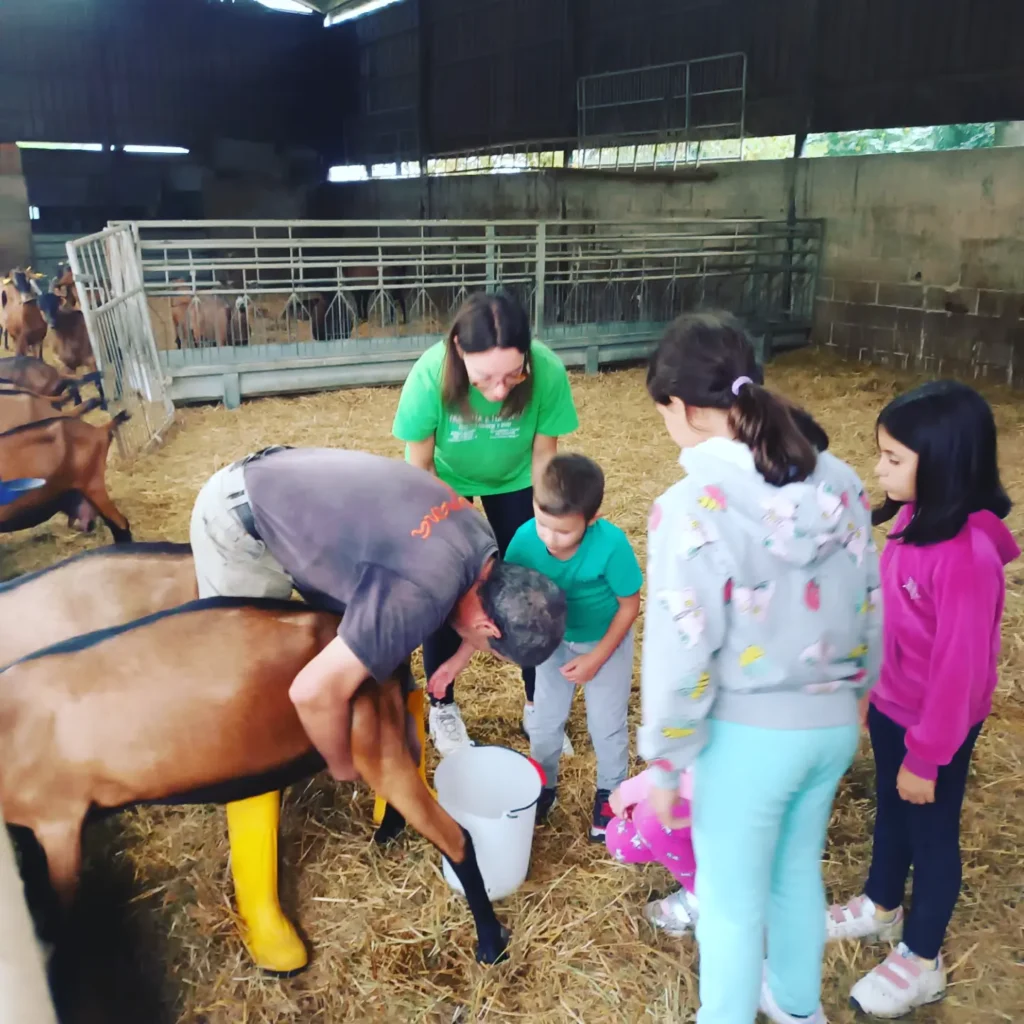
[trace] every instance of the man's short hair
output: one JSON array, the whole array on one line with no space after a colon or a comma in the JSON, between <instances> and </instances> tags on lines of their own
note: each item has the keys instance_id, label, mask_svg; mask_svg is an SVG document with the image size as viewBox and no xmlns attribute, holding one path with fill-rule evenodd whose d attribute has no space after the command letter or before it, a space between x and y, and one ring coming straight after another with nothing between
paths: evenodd
<instances>
[{"instance_id":1,"label":"man's short hair","mask_svg":"<svg viewBox=\"0 0 1024 1024\"><path fill-rule=\"evenodd\" d=\"M581 515L588 523L597 515L603 499L605 482L602 468L591 459L581 454L568 453L556 455L549 460L536 483L534 494L538 507L547 514L554 516Z\"/></svg>"},{"instance_id":2,"label":"man's short hair","mask_svg":"<svg viewBox=\"0 0 1024 1024\"><path fill-rule=\"evenodd\" d=\"M567 613L566 595L552 580L535 570L515 564L497 561L488 577L480 583L479 596L483 610L499 629L501 637L491 639L490 646L497 654L523 667L535 667L550 658L564 637Z\"/></svg>"}]
</instances>

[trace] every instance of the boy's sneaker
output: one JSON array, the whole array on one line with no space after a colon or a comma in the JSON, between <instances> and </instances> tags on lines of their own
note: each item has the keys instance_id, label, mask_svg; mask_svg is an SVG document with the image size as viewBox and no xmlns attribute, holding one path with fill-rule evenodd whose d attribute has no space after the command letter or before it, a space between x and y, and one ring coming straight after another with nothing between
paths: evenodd
<instances>
[{"instance_id":1,"label":"boy's sneaker","mask_svg":"<svg viewBox=\"0 0 1024 1024\"><path fill-rule=\"evenodd\" d=\"M605 838L607 827L614 814L609 802L610 790L597 788L594 801L592 817L592 822L589 833L589 840L595 842L603 842Z\"/></svg>"},{"instance_id":2,"label":"boy's sneaker","mask_svg":"<svg viewBox=\"0 0 1024 1024\"><path fill-rule=\"evenodd\" d=\"M692 931L698 921L698 907L696 897L682 889L663 899L650 902L644 907L643 916L652 926L673 937L683 937Z\"/></svg>"},{"instance_id":3,"label":"boy's sneaker","mask_svg":"<svg viewBox=\"0 0 1024 1024\"><path fill-rule=\"evenodd\" d=\"M553 809L557 802L557 793L555 788L550 788L546 787L542 788L540 796L537 801L535 823L540 824L545 823L551 810Z\"/></svg>"},{"instance_id":4,"label":"boy's sneaker","mask_svg":"<svg viewBox=\"0 0 1024 1024\"><path fill-rule=\"evenodd\" d=\"M813 1014L808 1017L795 1017L781 1009L776 1002L768 984L767 975L767 969L763 976L759 1006L760 1012L775 1024L827 1024L827 1019L820 1004Z\"/></svg>"},{"instance_id":5,"label":"boy's sneaker","mask_svg":"<svg viewBox=\"0 0 1024 1024\"><path fill-rule=\"evenodd\" d=\"M530 728L535 712L535 705L525 704L524 709L521 730L524 736L528 739L530 738ZM562 756L570 757L574 755L575 751L567 734L563 732Z\"/></svg>"},{"instance_id":6,"label":"boy's sneaker","mask_svg":"<svg viewBox=\"0 0 1024 1024\"><path fill-rule=\"evenodd\" d=\"M430 737L439 755L443 758L466 746L473 745L469 737L457 703L430 705L428 717Z\"/></svg>"},{"instance_id":7,"label":"boy's sneaker","mask_svg":"<svg viewBox=\"0 0 1024 1024\"><path fill-rule=\"evenodd\" d=\"M861 894L845 905L837 904L831 906L826 913L827 940L831 941L865 939L894 942L901 938L904 920L903 908L898 908L890 921L876 916L876 905L867 897Z\"/></svg>"},{"instance_id":8,"label":"boy's sneaker","mask_svg":"<svg viewBox=\"0 0 1024 1024\"><path fill-rule=\"evenodd\" d=\"M939 1001L945 996L946 979L941 954L932 967L912 954L904 943L900 942L884 962L855 984L850 994L850 1004L862 1013L885 1019L895 1019L903 1016L918 1007Z\"/></svg>"}]
</instances>

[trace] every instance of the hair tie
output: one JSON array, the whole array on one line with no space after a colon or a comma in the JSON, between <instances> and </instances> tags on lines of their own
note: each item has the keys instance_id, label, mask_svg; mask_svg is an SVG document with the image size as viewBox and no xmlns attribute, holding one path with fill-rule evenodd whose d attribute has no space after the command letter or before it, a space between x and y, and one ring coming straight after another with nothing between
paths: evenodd
<instances>
[{"instance_id":1,"label":"hair tie","mask_svg":"<svg viewBox=\"0 0 1024 1024\"><path fill-rule=\"evenodd\" d=\"M734 380L731 386L731 391L734 396L738 397L741 389L744 385L750 385L754 383L752 379L748 376L740 376Z\"/></svg>"}]
</instances>

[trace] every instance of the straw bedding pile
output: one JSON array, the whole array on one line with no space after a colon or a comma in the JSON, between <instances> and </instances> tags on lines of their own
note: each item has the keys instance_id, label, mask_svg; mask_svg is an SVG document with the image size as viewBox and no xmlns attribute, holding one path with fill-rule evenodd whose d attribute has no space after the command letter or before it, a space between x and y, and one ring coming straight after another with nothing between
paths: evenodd
<instances>
[{"instance_id":1,"label":"straw bedding pile","mask_svg":"<svg viewBox=\"0 0 1024 1024\"><path fill-rule=\"evenodd\" d=\"M369 790L320 778L287 794L282 815L282 889L285 908L298 918L315 951L307 973L285 983L262 978L249 964L233 926L223 811L219 808L145 809L91 831L83 889L87 1003L132 999L131 1008L87 1017L91 1020L222 1022L341 1021L691 1021L696 1003L695 944L654 935L639 914L645 901L675 888L661 867L619 867L585 837L593 793L594 765L580 702L569 724L578 755L564 764L559 806L536 836L529 880L498 912L513 934L510 964L484 969L473 962L474 933L467 908L443 883L437 851L410 833L385 852L373 846ZM953 982L944 1005L917 1013L916 1021L967 1024L1024 1019L1024 918L1021 840L1024 836L1024 565L1010 567L1001 683L995 709L978 745L964 818L965 884L947 946ZM111 492L140 539L186 539L191 502L208 475L238 455L271 443L348 445L399 457L390 429L397 389L368 389L248 403L235 413L209 407L180 412L181 426L161 450L126 470L111 460ZM628 531L642 560L649 503L679 475L676 457L644 392L642 371L633 369L572 380L583 426L566 446L597 458L607 473L606 515ZM873 484L873 418L884 402L913 382L888 371L837 363L820 354L796 353L770 367L769 382L813 410L831 433L834 450ZM832 897L858 893L866 867L872 816L872 768L866 740L837 800L824 869ZM458 685L464 716L475 739L526 749L518 729L524 695L516 672L480 657ZM1024 523L1024 415L1019 396L991 390L999 422L1004 480L1018 504L1010 524L1020 537ZM3 540L4 575L46 564L96 542L55 523ZM845 999L852 982L876 962L879 952L850 945L829 949L823 1002L834 1024L854 1021ZM634 692L631 736L640 703Z\"/></svg>"}]
</instances>

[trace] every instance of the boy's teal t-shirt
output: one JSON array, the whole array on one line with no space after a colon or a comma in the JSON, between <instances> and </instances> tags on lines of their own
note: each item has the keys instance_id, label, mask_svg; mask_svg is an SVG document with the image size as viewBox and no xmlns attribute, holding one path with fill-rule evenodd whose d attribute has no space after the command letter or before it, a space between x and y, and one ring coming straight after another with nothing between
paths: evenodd
<instances>
[{"instance_id":1,"label":"boy's teal t-shirt","mask_svg":"<svg viewBox=\"0 0 1024 1024\"><path fill-rule=\"evenodd\" d=\"M567 624L565 639L570 642L597 642L603 637L619 607L618 598L632 596L640 590L643 582L642 572L629 540L623 530L605 519L599 519L587 528L579 548L571 558L563 561L551 555L537 533L535 518L519 527L508 548L505 560L537 570L555 582L567 594Z\"/></svg>"}]
</instances>

